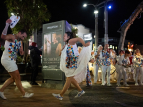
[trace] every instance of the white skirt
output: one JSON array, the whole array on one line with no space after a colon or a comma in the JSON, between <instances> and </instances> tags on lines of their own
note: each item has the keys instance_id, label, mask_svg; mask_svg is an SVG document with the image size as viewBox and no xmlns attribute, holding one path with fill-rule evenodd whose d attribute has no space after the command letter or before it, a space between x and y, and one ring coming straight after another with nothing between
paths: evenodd
<instances>
[{"instance_id":1,"label":"white skirt","mask_svg":"<svg viewBox=\"0 0 143 107\"><path fill-rule=\"evenodd\" d=\"M12 60L1 59L1 63L8 72L14 72L14 71L18 70L18 68L16 62Z\"/></svg>"},{"instance_id":2,"label":"white skirt","mask_svg":"<svg viewBox=\"0 0 143 107\"><path fill-rule=\"evenodd\" d=\"M77 66L79 66L75 69L76 68L67 68L66 65L66 55L67 57L66 53L67 45L66 46L63 50L61 54L60 67L61 70L65 73L66 77L70 77L74 76L75 80L79 83L83 81L84 80L85 80L87 73L87 65L90 59L91 55L91 51L89 46L87 47L83 47L82 51L81 51L79 56L78 59Z\"/></svg>"}]
</instances>

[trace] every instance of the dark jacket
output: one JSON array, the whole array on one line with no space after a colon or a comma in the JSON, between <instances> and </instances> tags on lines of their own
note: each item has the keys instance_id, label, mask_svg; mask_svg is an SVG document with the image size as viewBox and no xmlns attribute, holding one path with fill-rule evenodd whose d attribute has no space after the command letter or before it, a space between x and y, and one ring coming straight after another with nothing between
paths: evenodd
<instances>
[{"instance_id":1,"label":"dark jacket","mask_svg":"<svg viewBox=\"0 0 143 107\"><path fill-rule=\"evenodd\" d=\"M28 50L29 49L30 49L30 53L31 65L32 67L37 66L41 63L41 59L40 55L42 55L42 51L40 51L37 47L29 46Z\"/></svg>"}]
</instances>

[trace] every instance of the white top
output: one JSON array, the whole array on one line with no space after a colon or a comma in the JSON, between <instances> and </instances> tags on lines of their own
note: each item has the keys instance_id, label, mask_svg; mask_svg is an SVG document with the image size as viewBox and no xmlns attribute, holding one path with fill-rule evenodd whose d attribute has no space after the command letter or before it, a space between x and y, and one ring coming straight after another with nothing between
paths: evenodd
<instances>
[{"instance_id":1,"label":"white top","mask_svg":"<svg viewBox=\"0 0 143 107\"><path fill-rule=\"evenodd\" d=\"M128 56L125 60L124 55L120 56L119 59L118 64L121 65L123 64L126 65L130 63L129 57Z\"/></svg>"},{"instance_id":2,"label":"white top","mask_svg":"<svg viewBox=\"0 0 143 107\"><path fill-rule=\"evenodd\" d=\"M21 46L21 40L19 43L19 40L18 42L16 38L15 41L16 42L10 42L6 40L5 43L4 48L5 46L5 50L3 52L2 58L0 59L11 60L16 61L18 50L19 50Z\"/></svg>"},{"instance_id":3,"label":"white top","mask_svg":"<svg viewBox=\"0 0 143 107\"><path fill-rule=\"evenodd\" d=\"M97 65L101 65L102 53L102 51L100 51L100 53L96 59L94 57L95 61L96 66ZM94 55L96 56L97 54L97 50Z\"/></svg>"},{"instance_id":4,"label":"white top","mask_svg":"<svg viewBox=\"0 0 143 107\"><path fill-rule=\"evenodd\" d=\"M78 48L76 44L75 45L70 45L70 46L72 46L74 53L75 56L79 56ZM69 44L68 44L69 45Z\"/></svg>"},{"instance_id":5,"label":"white top","mask_svg":"<svg viewBox=\"0 0 143 107\"><path fill-rule=\"evenodd\" d=\"M142 64L143 59L142 55L138 56L136 54L133 58L133 60L132 60L135 65L139 65Z\"/></svg>"}]
</instances>

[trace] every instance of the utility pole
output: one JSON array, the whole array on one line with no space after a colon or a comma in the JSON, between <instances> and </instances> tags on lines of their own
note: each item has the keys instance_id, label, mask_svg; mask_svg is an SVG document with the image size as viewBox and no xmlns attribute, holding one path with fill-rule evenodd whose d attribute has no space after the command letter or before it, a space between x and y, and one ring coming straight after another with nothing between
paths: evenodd
<instances>
[{"instance_id":1,"label":"utility pole","mask_svg":"<svg viewBox=\"0 0 143 107\"><path fill-rule=\"evenodd\" d=\"M107 44L108 44L108 17L107 4L108 0L106 0L104 8L104 25L105 29L104 40L104 45Z\"/></svg>"},{"instance_id":2,"label":"utility pole","mask_svg":"<svg viewBox=\"0 0 143 107\"><path fill-rule=\"evenodd\" d=\"M98 14L95 13L95 52L97 50L98 42ZM97 7L95 7L95 10L97 10Z\"/></svg>"}]
</instances>

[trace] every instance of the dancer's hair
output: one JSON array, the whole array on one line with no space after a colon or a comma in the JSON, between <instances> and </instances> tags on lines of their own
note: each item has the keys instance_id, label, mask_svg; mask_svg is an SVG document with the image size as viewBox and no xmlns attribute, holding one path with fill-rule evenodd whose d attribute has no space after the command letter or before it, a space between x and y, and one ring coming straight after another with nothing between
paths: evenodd
<instances>
[{"instance_id":1,"label":"dancer's hair","mask_svg":"<svg viewBox=\"0 0 143 107\"><path fill-rule=\"evenodd\" d=\"M18 31L22 33L20 34L27 33L25 32L27 31L23 30Z\"/></svg>"},{"instance_id":2,"label":"dancer's hair","mask_svg":"<svg viewBox=\"0 0 143 107\"><path fill-rule=\"evenodd\" d=\"M126 54L130 54L130 51L126 50L125 53Z\"/></svg>"},{"instance_id":3,"label":"dancer's hair","mask_svg":"<svg viewBox=\"0 0 143 107\"><path fill-rule=\"evenodd\" d=\"M139 50L139 54L141 55L140 50L137 48L134 53L134 55L138 55L136 54L136 50Z\"/></svg>"},{"instance_id":4,"label":"dancer's hair","mask_svg":"<svg viewBox=\"0 0 143 107\"><path fill-rule=\"evenodd\" d=\"M97 48L97 51L101 46L104 47L101 45L99 45Z\"/></svg>"},{"instance_id":5,"label":"dancer's hair","mask_svg":"<svg viewBox=\"0 0 143 107\"><path fill-rule=\"evenodd\" d=\"M64 32L68 35L66 36L69 36L69 38L66 42L68 43L70 39L75 38L75 37L72 32Z\"/></svg>"},{"instance_id":6,"label":"dancer's hair","mask_svg":"<svg viewBox=\"0 0 143 107\"><path fill-rule=\"evenodd\" d=\"M120 49L119 54L122 52L125 53L123 52L125 51L121 50Z\"/></svg>"}]
</instances>

